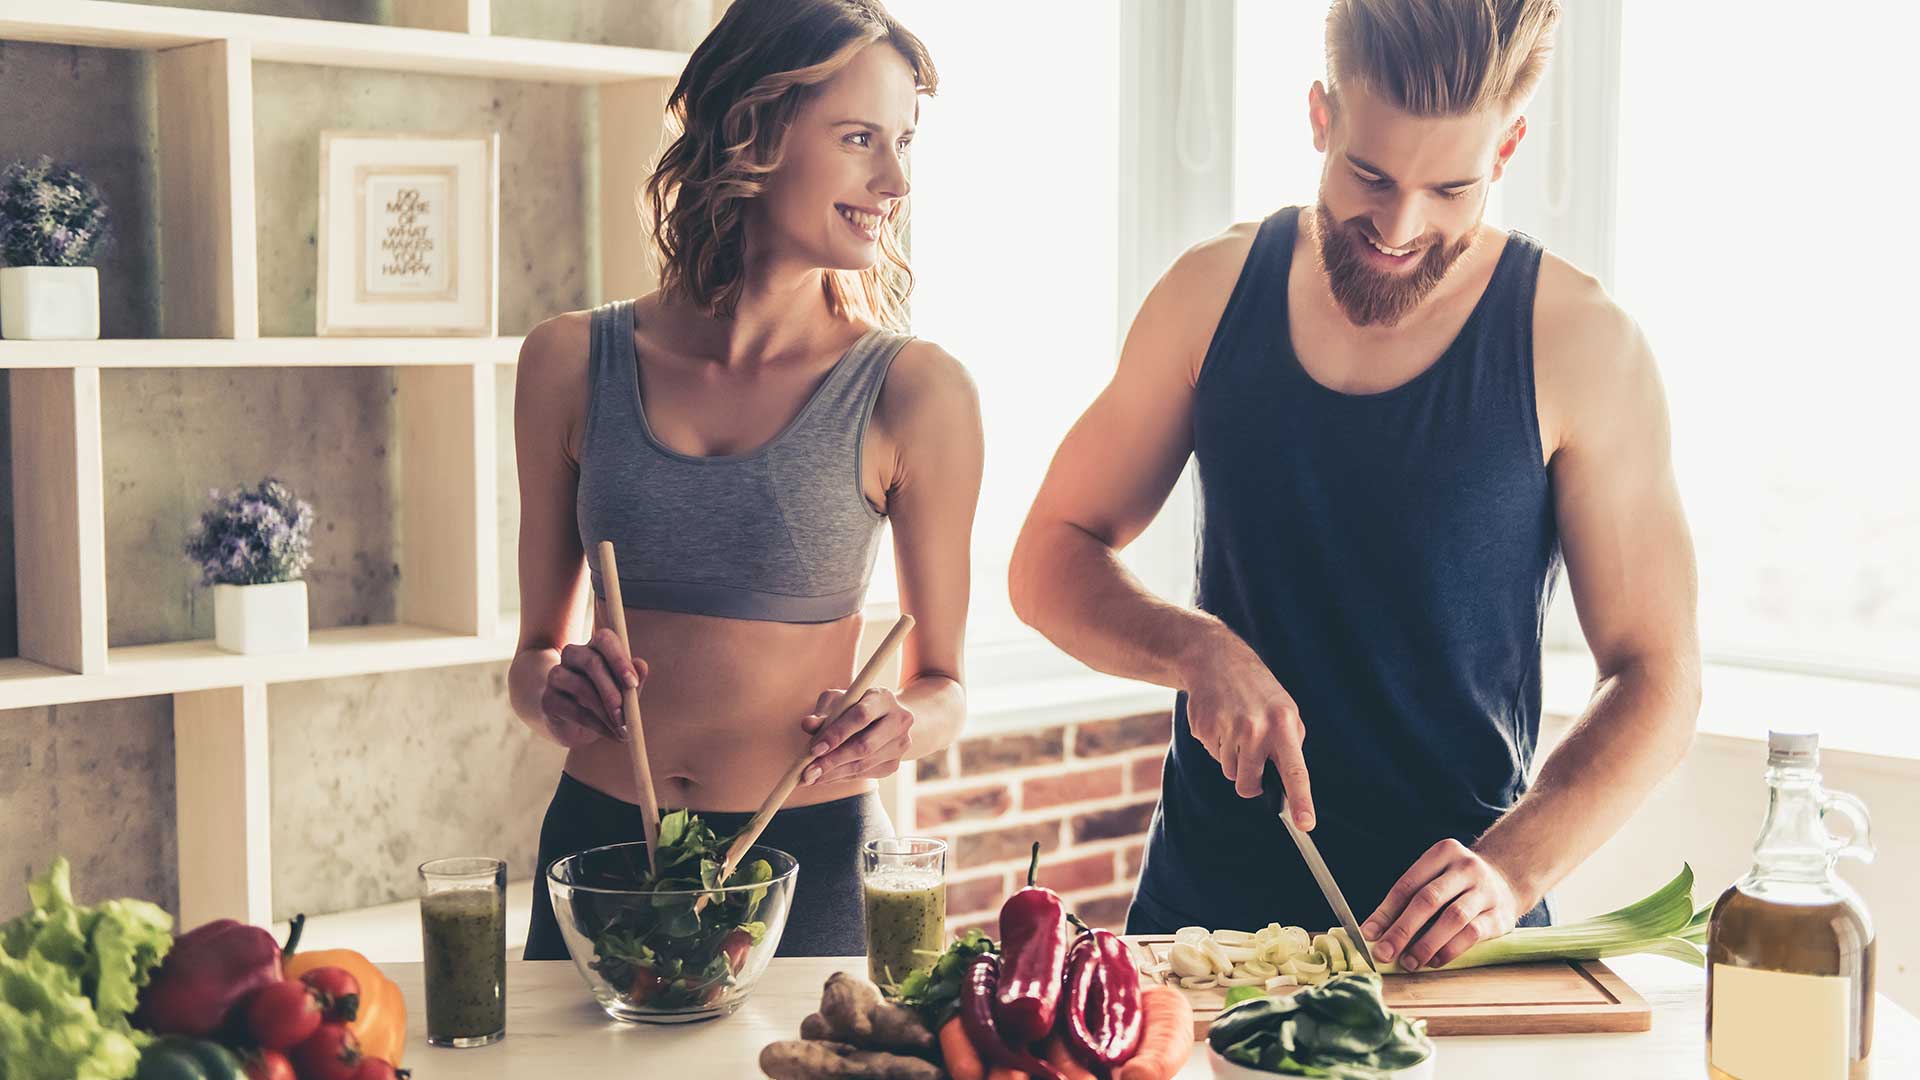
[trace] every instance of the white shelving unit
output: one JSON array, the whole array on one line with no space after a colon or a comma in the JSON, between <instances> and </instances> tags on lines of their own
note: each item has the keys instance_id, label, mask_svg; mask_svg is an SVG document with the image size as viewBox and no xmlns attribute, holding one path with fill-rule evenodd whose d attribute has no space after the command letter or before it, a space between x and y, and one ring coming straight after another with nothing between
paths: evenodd
<instances>
[{"instance_id":1,"label":"white shelving unit","mask_svg":"<svg viewBox=\"0 0 1920 1080\"><path fill-rule=\"evenodd\" d=\"M154 52L161 257L166 267L160 338L68 342L0 341L0 368L10 369L19 657L0 661L0 710L170 693L174 703L180 914L185 927L222 916L271 923L265 688L273 683L500 661L513 653L516 627L500 613L497 507L496 367L515 362L519 338L261 338L258 334L252 79L254 60L591 85L598 97L601 277L605 296L637 295L652 288L638 230L631 227L631 201L662 131L664 102L687 57L675 52L490 36L487 0L394 0L397 28L86 0L0 0L0 39ZM396 624L317 631L308 650L292 656L242 658L200 640L109 649L100 390L101 368L337 367L395 367L401 529L437 538L431 553L416 545L401 554Z\"/></svg>"},{"instance_id":2,"label":"white shelving unit","mask_svg":"<svg viewBox=\"0 0 1920 1080\"><path fill-rule=\"evenodd\" d=\"M125 49L169 50L215 42L245 42L257 60L440 74L582 84L677 78L687 56L670 51L490 36L489 0L395 0L394 15L411 25L389 26L163 7L92 0L6 0L0 4L0 39Z\"/></svg>"},{"instance_id":3,"label":"white shelving unit","mask_svg":"<svg viewBox=\"0 0 1920 1080\"><path fill-rule=\"evenodd\" d=\"M0 340L0 369L149 368L412 366L447 364L450 353L457 353L463 362L481 365L513 365L524 338L517 336L455 338L275 337L244 339L169 338L78 341Z\"/></svg>"}]
</instances>

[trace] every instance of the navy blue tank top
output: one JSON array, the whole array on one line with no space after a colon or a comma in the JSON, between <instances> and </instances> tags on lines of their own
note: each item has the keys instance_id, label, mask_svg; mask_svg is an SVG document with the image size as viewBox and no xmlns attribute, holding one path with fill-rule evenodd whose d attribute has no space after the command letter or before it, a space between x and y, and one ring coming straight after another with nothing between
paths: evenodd
<instances>
[{"instance_id":1,"label":"navy blue tank top","mask_svg":"<svg viewBox=\"0 0 1920 1080\"><path fill-rule=\"evenodd\" d=\"M1399 387L1365 396L1334 391L1313 379L1294 354L1289 333L1288 280L1300 210L1279 211L1262 224L1211 343L1196 384L1193 423L1198 480L1196 605L1218 617L1253 648L1297 702L1304 723L1320 850L1362 920L1427 847L1446 837L1471 842L1518 799L1525 787L1541 712L1540 637L1561 559L1536 410L1533 376L1533 311L1541 248L1525 234L1512 233L1484 292L1455 339L1433 365ZM1273 921L1322 929L1337 923L1279 822L1256 800L1242 800L1188 727L1184 693L1176 701L1171 748L1130 929L1164 933L1185 924L1252 929Z\"/></svg>"}]
</instances>

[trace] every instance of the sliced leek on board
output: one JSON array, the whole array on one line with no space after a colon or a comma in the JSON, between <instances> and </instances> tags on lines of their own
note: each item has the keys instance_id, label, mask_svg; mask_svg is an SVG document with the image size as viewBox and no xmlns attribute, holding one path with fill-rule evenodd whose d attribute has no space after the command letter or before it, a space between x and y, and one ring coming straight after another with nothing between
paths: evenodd
<instances>
[{"instance_id":1,"label":"sliced leek on board","mask_svg":"<svg viewBox=\"0 0 1920 1080\"><path fill-rule=\"evenodd\" d=\"M1588 919L1560 925L1516 929L1501 937L1478 943L1439 971L1553 960L1595 960L1636 953L1662 954L1701 967L1712 905L1695 910L1692 897L1693 871L1685 864L1681 872L1659 890L1628 906ZM1165 981L1186 989L1257 987L1268 990L1320 984L1340 973L1374 971L1340 926L1315 935L1299 927L1271 923L1255 932L1185 927L1176 932L1167 961L1156 971ZM1382 976L1400 973L1390 965L1378 971Z\"/></svg>"}]
</instances>

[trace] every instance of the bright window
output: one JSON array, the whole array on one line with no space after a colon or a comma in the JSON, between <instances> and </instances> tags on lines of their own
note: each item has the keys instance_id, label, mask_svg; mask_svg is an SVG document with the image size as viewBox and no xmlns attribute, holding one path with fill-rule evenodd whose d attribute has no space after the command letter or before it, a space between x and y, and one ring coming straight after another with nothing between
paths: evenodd
<instances>
[{"instance_id":1,"label":"bright window","mask_svg":"<svg viewBox=\"0 0 1920 1080\"><path fill-rule=\"evenodd\" d=\"M1920 9L1904 4L1873 5L1870 14L1825 6L1781 11L1629 0L1623 24L1616 294L1645 330L1661 363L1673 414L1676 465L1699 551L1703 639L1710 655L1920 675L1920 452L1913 415L1920 388L1920 351L1911 332L1915 271L1911 203L1912 124L1911 43L1920 37Z\"/></svg>"},{"instance_id":2,"label":"bright window","mask_svg":"<svg viewBox=\"0 0 1920 1080\"><path fill-rule=\"evenodd\" d=\"M985 477L975 533L970 645L1030 637L1011 612L1005 576L1014 541L1056 446L1111 375L1118 347L1117 293L1119 5L889 0L888 9L926 43L940 74L940 93L923 103L912 161L911 259L916 278L911 317L915 334L939 344L968 367L980 389L986 442ZM890 568L886 580L875 579L876 598L893 590Z\"/></svg>"},{"instance_id":3,"label":"bright window","mask_svg":"<svg viewBox=\"0 0 1920 1080\"><path fill-rule=\"evenodd\" d=\"M1241 221L1258 220L1285 206L1311 204L1316 197L1324 158L1313 146L1307 104L1310 85L1324 77L1324 5L1312 4L1278 4L1268 0L1235 0L1235 32L1234 219Z\"/></svg>"}]
</instances>

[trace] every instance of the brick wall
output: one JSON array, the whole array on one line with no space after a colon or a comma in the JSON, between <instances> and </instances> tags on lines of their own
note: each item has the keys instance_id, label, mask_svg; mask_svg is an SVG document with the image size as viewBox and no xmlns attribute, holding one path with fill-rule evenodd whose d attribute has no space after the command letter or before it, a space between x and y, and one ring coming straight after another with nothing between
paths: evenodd
<instances>
[{"instance_id":1,"label":"brick wall","mask_svg":"<svg viewBox=\"0 0 1920 1080\"><path fill-rule=\"evenodd\" d=\"M1040 882L1061 893L1069 908L1093 925L1121 929L1141 863L1143 842L1158 796L1163 761L1170 734L1170 717L1165 711L967 738L942 753L919 760L912 797L916 834L941 837L949 842L949 930L957 934L977 925L997 937L997 912L1006 895L1023 885L1033 842L1042 844Z\"/></svg>"}]
</instances>

